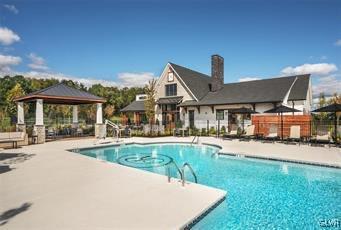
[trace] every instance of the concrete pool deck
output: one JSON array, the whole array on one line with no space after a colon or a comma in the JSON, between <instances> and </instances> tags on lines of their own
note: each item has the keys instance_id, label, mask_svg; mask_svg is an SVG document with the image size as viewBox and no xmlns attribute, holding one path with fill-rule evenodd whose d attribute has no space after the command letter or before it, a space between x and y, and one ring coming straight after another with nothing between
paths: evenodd
<instances>
[{"instance_id":1,"label":"concrete pool deck","mask_svg":"<svg viewBox=\"0 0 341 230\"><path fill-rule=\"evenodd\" d=\"M218 201L224 197L224 191L191 183L184 188L174 179L172 184L167 184L167 179L163 176L111 163L107 163L78 154L66 151L66 149L88 147L94 146L94 139L81 139L50 142L40 145L26 146L22 148L0 151L0 165L7 168L0 173L0 228L5 229L166 229L177 229L186 225ZM222 147L221 152L228 153L315 163L337 166L341 166L341 152L340 148L319 147L264 143L252 141L246 142L223 140L210 137L201 137L199 142L215 144ZM124 139L124 143L183 142L191 142L193 137L177 138L173 137L151 138L135 138Z\"/></svg>"},{"instance_id":2,"label":"concrete pool deck","mask_svg":"<svg viewBox=\"0 0 341 230\"><path fill-rule=\"evenodd\" d=\"M93 146L94 139L58 141L37 145L26 146L19 149L4 150L0 152L0 157L18 153L19 155L12 158L0 160L0 164L10 166L10 171L0 174L0 229L126 229L179 229L190 223L217 202L224 198L225 191L220 190L193 183L187 184L184 188L179 181L173 178L171 185L164 176L98 160L64 150L66 149Z\"/></svg>"}]
</instances>

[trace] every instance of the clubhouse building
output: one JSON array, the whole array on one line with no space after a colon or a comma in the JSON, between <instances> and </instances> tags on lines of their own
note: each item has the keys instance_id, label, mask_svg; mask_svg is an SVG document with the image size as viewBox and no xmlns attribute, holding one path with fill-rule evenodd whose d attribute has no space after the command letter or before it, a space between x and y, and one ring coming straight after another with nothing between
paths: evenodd
<instances>
[{"instance_id":1,"label":"clubhouse building","mask_svg":"<svg viewBox=\"0 0 341 230\"><path fill-rule=\"evenodd\" d=\"M157 83L156 101L157 105L155 109L157 121L166 127L173 128L177 122L181 122L182 126L191 128L195 127L199 129L218 124L227 126L238 123L240 119L240 115L233 112L242 107L251 109L258 113L262 113L267 110L274 108L282 104L300 110L296 115L309 114L311 109L312 99L312 94L310 74L271 78L269 79L257 80L224 84L224 58L218 55L212 55L211 60L211 76L184 67L173 63L167 63ZM146 99L146 95L137 95L136 100L120 111L130 117L132 123L139 124L144 121L146 121L145 116L144 100ZM249 114L245 122L251 122Z\"/></svg>"}]
</instances>

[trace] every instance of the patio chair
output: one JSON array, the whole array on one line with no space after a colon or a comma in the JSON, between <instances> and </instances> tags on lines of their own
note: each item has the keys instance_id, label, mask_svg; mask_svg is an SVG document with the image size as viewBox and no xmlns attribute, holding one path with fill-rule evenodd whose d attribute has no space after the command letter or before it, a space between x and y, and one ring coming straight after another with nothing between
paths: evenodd
<instances>
[{"instance_id":1,"label":"patio chair","mask_svg":"<svg viewBox=\"0 0 341 230\"><path fill-rule=\"evenodd\" d=\"M127 125L124 130L124 136L127 137L131 137L131 130Z\"/></svg>"},{"instance_id":2,"label":"patio chair","mask_svg":"<svg viewBox=\"0 0 341 230\"><path fill-rule=\"evenodd\" d=\"M223 135L223 139L229 139L236 138L238 137L238 133L237 129L233 129L233 131L231 128L230 132L227 133Z\"/></svg>"},{"instance_id":3,"label":"patio chair","mask_svg":"<svg viewBox=\"0 0 341 230\"><path fill-rule=\"evenodd\" d=\"M83 134L83 129L81 128L77 128L76 133L77 136L82 136Z\"/></svg>"},{"instance_id":4,"label":"patio chair","mask_svg":"<svg viewBox=\"0 0 341 230\"><path fill-rule=\"evenodd\" d=\"M298 141L299 145L301 144L301 141L300 126L298 125L294 126L291 126L290 129L290 134L288 138L286 139L286 143L289 144L289 141Z\"/></svg>"},{"instance_id":5,"label":"patio chair","mask_svg":"<svg viewBox=\"0 0 341 230\"><path fill-rule=\"evenodd\" d=\"M56 132L54 128L50 127L51 128L48 128L47 134L47 138L56 138Z\"/></svg>"},{"instance_id":6,"label":"patio chair","mask_svg":"<svg viewBox=\"0 0 341 230\"><path fill-rule=\"evenodd\" d=\"M269 134L265 136L264 137L265 141L271 141L273 144L275 141L275 140L279 139L278 133L278 129L276 125L271 125L269 130Z\"/></svg>"},{"instance_id":7,"label":"patio chair","mask_svg":"<svg viewBox=\"0 0 341 230\"><path fill-rule=\"evenodd\" d=\"M240 141L244 141L249 140L254 137L255 137L255 125L251 125L247 127L246 126L245 132L246 130L246 133L241 135L241 137Z\"/></svg>"},{"instance_id":8,"label":"patio chair","mask_svg":"<svg viewBox=\"0 0 341 230\"><path fill-rule=\"evenodd\" d=\"M182 134L179 128L175 128L174 130L173 128L173 135L174 137L181 136L182 136Z\"/></svg>"},{"instance_id":9,"label":"patio chair","mask_svg":"<svg viewBox=\"0 0 341 230\"><path fill-rule=\"evenodd\" d=\"M319 144L323 144L328 143L328 146L330 149L332 140L331 133L328 131L317 131L317 134L312 137L310 141L312 146L312 143L314 143L316 147Z\"/></svg>"}]
</instances>

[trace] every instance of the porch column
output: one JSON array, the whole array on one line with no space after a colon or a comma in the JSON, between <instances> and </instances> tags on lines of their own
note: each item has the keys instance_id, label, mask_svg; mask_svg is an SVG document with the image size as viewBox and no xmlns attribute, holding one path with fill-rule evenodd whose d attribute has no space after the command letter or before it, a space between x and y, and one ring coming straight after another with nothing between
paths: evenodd
<instances>
[{"instance_id":1,"label":"porch column","mask_svg":"<svg viewBox=\"0 0 341 230\"><path fill-rule=\"evenodd\" d=\"M98 138L105 138L106 136L106 128L105 124L103 124L102 106L102 103L97 103L96 121L95 130L95 137Z\"/></svg>"},{"instance_id":2,"label":"porch column","mask_svg":"<svg viewBox=\"0 0 341 230\"><path fill-rule=\"evenodd\" d=\"M102 103L97 103L97 107L96 120L96 124L101 124L103 123L102 108Z\"/></svg>"},{"instance_id":3,"label":"porch column","mask_svg":"<svg viewBox=\"0 0 341 230\"><path fill-rule=\"evenodd\" d=\"M41 99L37 99L36 104L36 120L35 125L44 125L43 118L43 100Z\"/></svg>"},{"instance_id":4,"label":"porch column","mask_svg":"<svg viewBox=\"0 0 341 230\"><path fill-rule=\"evenodd\" d=\"M73 105L73 125L72 123L73 128L78 128L78 107L77 105Z\"/></svg>"},{"instance_id":5,"label":"porch column","mask_svg":"<svg viewBox=\"0 0 341 230\"><path fill-rule=\"evenodd\" d=\"M43 100L41 99L37 99L36 102L36 119L34 129L34 134L37 135L37 143L44 143L45 141L45 129L43 117Z\"/></svg>"},{"instance_id":6,"label":"porch column","mask_svg":"<svg viewBox=\"0 0 341 230\"><path fill-rule=\"evenodd\" d=\"M18 102L17 105L17 121L16 130L20 132L26 132L26 127L24 119L24 103L22 102Z\"/></svg>"}]
</instances>

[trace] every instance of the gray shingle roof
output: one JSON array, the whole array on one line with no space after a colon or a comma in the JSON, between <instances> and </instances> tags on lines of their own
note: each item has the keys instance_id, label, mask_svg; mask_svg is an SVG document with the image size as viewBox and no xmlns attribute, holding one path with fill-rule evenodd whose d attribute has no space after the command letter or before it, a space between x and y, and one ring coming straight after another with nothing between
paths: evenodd
<instances>
[{"instance_id":1,"label":"gray shingle roof","mask_svg":"<svg viewBox=\"0 0 341 230\"><path fill-rule=\"evenodd\" d=\"M310 79L310 75L308 74L304 75L300 75L296 77L298 77L297 80L293 86L290 93L288 100L304 100L306 99L309 86Z\"/></svg>"},{"instance_id":2,"label":"gray shingle roof","mask_svg":"<svg viewBox=\"0 0 341 230\"><path fill-rule=\"evenodd\" d=\"M208 92L201 100L197 102L193 101L186 101L180 104L184 106L193 105L206 105L229 104L257 103L276 102L281 102L289 90L291 86L297 77L297 79L295 83L289 96L289 100L301 100L306 98L308 88L309 84L309 79L310 75L298 75L296 76L283 77L259 80L244 82L225 84L221 90L216 92Z\"/></svg>"},{"instance_id":3,"label":"gray shingle roof","mask_svg":"<svg viewBox=\"0 0 341 230\"><path fill-rule=\"evenodd\" d=\"M196 71L187 68L173 63L169 63L179 75L186 85L199 101L198 103L188 102L191 104L206 104L245 103L268 102L277 102L282 101L297 76L297 80L291 90L288 100L302 100L306 99L310 78L310 74L281 77L245 82L225 84L224 85L223 89L217 92L210 92L209 84L211 83L211 77Z\"/></svg>"},{"instance_id":4,"label":"gray shingle roof","mask_svg":"<svg viewBox=\"0 0 341 230\"><path fill-rule=\"evenodd\" d=\"M211 83L211 77L207 75L201 73L181 66L173 63L169 63L180 77L195 96L198 100L201 100L209 91L209 83Z\"/></svg>"},{"instance_id":5,"label":"gray shingle roof","mask_svg":"<svg viewBox=\"0 0 341 230\"><path fill-rule=\"evenodd\" d=\"M129 104L129 105L119 111L123 112L141 112L145 111L144 101L133 101L133 102Z\"/></svg>"},{"instance_id":6,"label":"gray shingle roof","mask_svg":"<svg viewBox=\"0 0 341 230\"><path fill-rule=\"evenodd\" d=\"M74 88L68 86L62 83L60 83L55 85L36 91L24 96L17 99L15 100L18 101L25 100L43 97L46 98L50 96L52 98L57 98L55 97L62 98L66 98L64 99L71 98L77 98L77 100L98 101L106 101L102 98L94 95L84 91Z\"/></svg>"},{"instance_id":7,"label":"gray shingle roof","mask_svg":"<svg viewBox=\"0 0 341 230\"><path fill-rule=\"evenodd\" d=\"M169 97L159 98L157 101L158 104L177 104L182 100L183 96L178 96L174 97Z\"/></svg>"}]
</instances>

